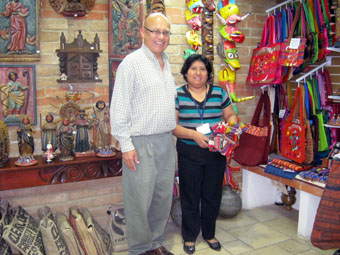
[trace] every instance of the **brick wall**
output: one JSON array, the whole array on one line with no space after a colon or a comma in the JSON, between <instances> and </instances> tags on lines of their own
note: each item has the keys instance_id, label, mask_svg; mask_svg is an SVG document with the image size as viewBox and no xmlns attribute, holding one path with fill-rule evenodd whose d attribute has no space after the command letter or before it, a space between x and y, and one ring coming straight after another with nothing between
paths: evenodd
<instances>
[{"instance_id":1,"label":"brick wall","mask_svg":"<svg viewBox=\"0 0 340 255\"><path fill-rule=\"evenodd\" d=\"M59 60L55 52L59 47L59 40L61 32L65 34L67 42L72 42L81 29L85 40L92 42L96 32L99 36L102 52L98 60L98 73L103 82L93 84L77 85L76 89L86 89L96 94L98 98L86 102L86 106L92 106L99 98L109 102L109 71L108 48L108 0L96 0L96 5L88 16L80 18L67 18L55 13L47 0L41 0L40 19L39 18L41 60L35 64L36 68L37 110L43 117L48 112L58 113L61 102L56 99L56 95L62 96L67 87L56 82L59 77ZM21 204L35 216L38 208L44 205L52 207L53 211L57 210L66 211L72 205L87 206L103 224L106 220L105 212L109 204L122 202L121 191L121 177L68 184L62 184L0 192L1 199L9 199L12 203ZM252 15L238 25L241 31L245 34L246 38L243 43L237 45L240 57L242 68L237 71L237 81L236 92L237 96L259 95L260 91L244 85L248 70L249 62L252 50L258 43L266 15L265 9L274 5L272 0L238 0L237 3L240 9L241 15L252 11ZM178 85L184 84L183 78L179 75L183 60L180 53L189 47L184 36L189 27L185 22L184 14L186 9L185 0L164 0L167 8L167 14L172 24L171 30L173 34L167 52L170 57L171 67ZM242 121L249 122L253 114L257 99L238 104L239 114ZM16 139L16 127L9 127L11 146L11 156L18 156L18 150ZM224 68L223 60L215 54L214 68L215 76L220 69ZM40 154L40 136L39 125L36 126L35 140L36 154ZM215 25L214 34L214 43L218 44L220 36L217 30L219 25L214 18Z\"/></svg>"}]
</instances>

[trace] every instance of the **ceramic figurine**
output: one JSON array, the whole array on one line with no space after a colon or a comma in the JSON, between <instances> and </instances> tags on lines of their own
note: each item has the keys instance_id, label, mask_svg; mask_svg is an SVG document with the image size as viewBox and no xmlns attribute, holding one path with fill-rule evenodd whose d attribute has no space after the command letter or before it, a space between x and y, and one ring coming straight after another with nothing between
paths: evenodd
<instances>
[{"instance_id":1,"label":"ceramic figurine","mask_svg":"<svg viewBox=\"0 0 340 255\"><path fill-rule=\"evenodd\" d=\"M34 150L34 141L33 134L34 132L32 127L31 126L30 121L30 117L27 115L23 115L21 118L21 122L20 126L17 131L17 138L18 142L19 152L20 155L15 163L18 166L23 166L34 165L38 163L38 161L34 158L33 154Z\"/></svg>"},{"instance_id":2,"label":"ceramic figurine","mask_svg":"<svg viewBox=\"0 0 340 255\"><path fill-rule=\"evenodd\" d=\"M47 163L51 163L54 158L53 151L53 147L51 143L48 143L46 147L47 149L46 153L45 151L46 155L46 161Z\"/></svg>"},{"instance_id":3,"label":"ceramic figurine","mask_svg":"<svg viewBox=\"0 0 340 255\"><path fill-rule=\"evenodd\" d=\"M114 146L117 146L117 142L115 139L115 144L112 144L112 138L110 132L110 120L109 109L104 101L101 100L96 103L94 110L94 147L96 154L96 156L101 157L110 157L116 155Z\"/></svg>"},{"instance_id":4,"label":"ceramic figurine","mask_svg":"<svg viewBox=\"0 0 340 255\"><path fill-rule=\"evenodd\" d=\"M57 136L58 132L57 129L57 125L54 121L54 116L51 113L47 114L45 118L46 122L41 128L41 139L42 151L45 152L48 150L47 145L51 143L53 151L56 151L58 147L57 142L58 144L58 140Z\"/></svg>"},{"instance_id":5,"label":"ceramic figurine","mask_svg":"<svg viewBox=\"0 0 340 255\"><path fill-rule=\"evenodd\" d=\"M92 129L92 121L88 119L87 115L84 110L80 110L78 116L77 114L76 119L74 125L76 128L76 136L75 147L76 157L85 156L89 156L89 154L88 154L92 148L91 148L89 140L88 130ZM91 156L95 153L91 152Z\"/></svg>"},{"instance_id":6,"label":"ceramic figurine","mask_svg":"<svg viewBox=\"0 0 340 255\"><path fill-rule=\"evenodd\" d=\"M66 161L73 160L74 158L74 136L75 132L71 125L70 126L70 122L68 118L64 118L62 122L62 125L60 126L58 135L59 139L59 148L61 153L60 158L61 161Z\"/></svg>"}]
</instances>

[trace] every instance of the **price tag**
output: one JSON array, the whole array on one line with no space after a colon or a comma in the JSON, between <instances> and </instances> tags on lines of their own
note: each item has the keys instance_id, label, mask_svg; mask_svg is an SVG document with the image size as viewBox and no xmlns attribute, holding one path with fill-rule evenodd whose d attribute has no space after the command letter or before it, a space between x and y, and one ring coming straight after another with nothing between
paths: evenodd
<instances>
[{"instance_id":1,"label":"price tag","mask_svg":"<svg viewBox=\"0 0 340 255\"><path fill-rule=\"evenodd\" d=\"M285 113L285 109L281 109L279 112L279 118L282 119L284 117Z\"/></svg>"},{"instance_id":2,"label":"price tag","mask_svg":"<svg viewBox=\"0 0 340 255\"><path fill-rule=\"evenodd\" d=\"M289 49L298 49L298 48L300 44L301 38L292 38L290 42Z\"/></svg>"},{"instance_id":3,"label":"price tag","mask_svg":"<svg viewBox=\"0 0 340 255\"><path fill-rule=\"evenodd\" d=\"M208 123L204 123L206 124L203 124L196 128L197 131L203 134L209 134L211 131L210 127Z\"/></svg>"}]
</instances>

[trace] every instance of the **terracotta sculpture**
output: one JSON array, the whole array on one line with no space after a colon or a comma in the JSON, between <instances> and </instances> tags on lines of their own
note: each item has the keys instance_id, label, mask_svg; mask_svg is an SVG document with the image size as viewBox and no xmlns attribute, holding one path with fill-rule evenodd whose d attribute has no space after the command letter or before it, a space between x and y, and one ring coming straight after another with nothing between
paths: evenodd
<instances>
[{"instance_id":1,"label":"terracotta sculpture","mask_svg":"<svg viewBox=\"0 0 340 255\"><path fill-rule=\"evenodd\" d=\"M15 164L19 166L24 166L37 164L39 162L34 158L33 154L34 150L34 141L33 132L34 134L33 128L32 128L30 123L30 119L28 115L23 115L21 119L21 123L20 126L17 131L17 136L19 151L20 156L19 157Z\"/></svg>"}]
</instances>

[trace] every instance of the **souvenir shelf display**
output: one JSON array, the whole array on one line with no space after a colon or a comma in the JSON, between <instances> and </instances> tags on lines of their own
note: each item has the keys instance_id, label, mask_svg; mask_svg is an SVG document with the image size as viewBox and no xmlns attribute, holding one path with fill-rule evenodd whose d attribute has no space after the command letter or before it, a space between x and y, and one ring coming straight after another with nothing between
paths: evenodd
<instances>
[{"instance_id":1,"label":"souvenir shelf display","mask_svg":"<svg viewBox=\"0 0 340 255\"><path fill-rule=\"evenodd\" d=\"M59 58L60 74L60 79L57 80L57 82L62 83L85 83L100 82L102 81L99 77L97 72L98 68L97 60L102 50L100 50L100 41L97 33L95 37L93 43L89 43L85 38L84 40L81 30L79 30L79 33L72 43L66 43L66 39L64 33L61 34L60 39L60 49L57 49L56 51Z\"/></svg>"}]
</instances>

